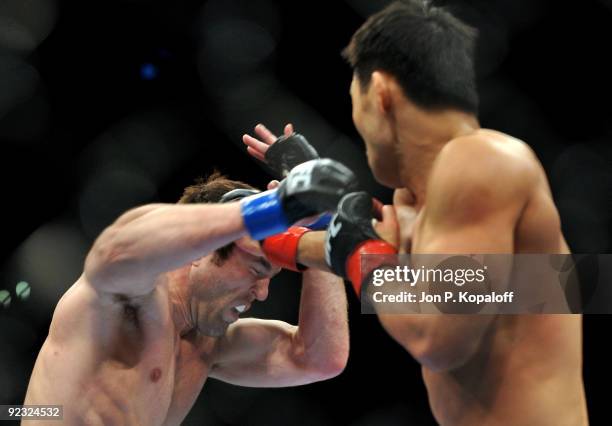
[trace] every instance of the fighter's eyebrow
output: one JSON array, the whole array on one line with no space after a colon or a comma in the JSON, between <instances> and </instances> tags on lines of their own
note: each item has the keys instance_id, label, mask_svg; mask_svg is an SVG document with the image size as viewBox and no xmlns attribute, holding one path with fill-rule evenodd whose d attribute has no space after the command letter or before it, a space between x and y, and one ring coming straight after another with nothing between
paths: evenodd
<instances>
[{"instance_id":1,"label":"fighter's eyebrow","mask_svg":"<svg viewBox=\"0 0 612 426\"><path fill-rule=\"evenodd\" d=\"M272 266L267 260L262 257L258 257L257 260L258 264L262 266L264 269L266 273L269 273L271 271L272 267Z\"/></svg>"}]
</instances>

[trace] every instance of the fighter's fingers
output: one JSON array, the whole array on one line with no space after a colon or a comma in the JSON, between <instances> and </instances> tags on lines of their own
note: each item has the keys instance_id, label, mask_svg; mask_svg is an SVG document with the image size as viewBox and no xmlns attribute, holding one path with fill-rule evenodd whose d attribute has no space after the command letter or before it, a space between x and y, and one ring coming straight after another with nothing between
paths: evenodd
<instances>
[{"instance_id":1,"label":"fighter's fingers","mask_svg":"<svg viewBox=\"0 0 612 426\"><path fill-rule=\"evenodd\" d=\"M279 186L280 182L277 180L273 180L268 183L267 188L268 190L273 189Z\"/></svg>"},{"instance_id":2,"label":"fighter's fingers","mask_svg":"<svg viewBox=\"0 0 612 426\"><path fill-rule=\"evenodd\" d=\"M398 206L413 206L415 202L414 195L408 190L404 188L394 190L393 199L393 205Z\"/></svg>"},{"instance_id":3,"label":"fighter's fingers","mask_svg":"<svg viewBox=\"0 0 612 426\"><path fill-rule=\"evenodd\" d=\"M294 133L294 129L292 123L288 123L285 127L284 130L284 135L287 136L292 135L290 134Z\"/></svg>"},{"instance_id":4,"label":"fighter's fingers","mask_svg":"<svg viewBox=\"0 0 612 426\"><path fill-rule=\"evenodd\" d=\"M397 218L396 212L392 205L382 205L381 209L382 221L384 223L395 226L399 226Z\"/></svg>"},{"instance_id":5,"label":"fighter's fingers","mask_svg":"<svg viewBox=\"0 0 612 426\"><path fill-rule=\"evenodd\" d=\"M271 131L266 128L263 124L260 123L255 126L255 133L260 137L263 142L269 145L275 142L277 138Z\"/></svg>"},{"instance_id":6,"label":"fighter's fingers","mask_svg":"<svg viewBox=\"0 0 612 426\"><path fill-rule=\"evenodd\" d=\"M263 162L265 162L265 158L263 154L249 146L247 148L247 152L252 156L257 159Z\"/></svg>"},{"instance_id":7,"label":"fighter's fingers","mask_svg":"<svg viewBox=\"0 0 612 426\"><path fill-rule=\"evenodd\" d=\"M417 214L416 209L410 206L404 205L394 205L395 211L399 221L404 225L412 224L416 218Z\"/></svg>"},{"instance_id":8,"label":"fighter's fingers","mask_svg":"<svg viewBox=\"0 0 612 426\"><path fill-rule=\"evenodd\" d=\"M263 154L265 154L265 153L269 147L267 144L247 134L246 134L242 137L243 141L246 145Z\"/></svg>"},{"instance_id":9,"label":"fighter's fingers","mask_svg":"<svg viewBox=\"0 0 612 426\"><path fill-rule=\"evenodd\" d=\"M394 209L391 205L382 206L381 216L382 214L382 220L373 219L373 225L376 233L389 243L397 247L399 243L399 226L396 214Z\"/></svg>"},{"instance_id":10,"label":"fighter's fingers","mask_svg":"<svg viewBox=\"0 0 612 426\"><path fill-rule=\"evenodd\" d=\"M373 204L372 212L373 216L378 220L382 220L382 210L384 205L381 201L374 197L372 197L372 206Z\"/></svg>"},{"instance_id":11,"label":"fighter's fingers","mask_svg":"<svg viewBox=\"0 0 612 426\"><path fill-rule=\"evenodd\" d=\"M414 228L414 223L417 217L417 213L415 209L409 206L403 205L395 205L394 208L397 219L400 224L400 240L403 247L407 250L409 250L411 244L412 236Z\"/></svg>"}]
</instances>

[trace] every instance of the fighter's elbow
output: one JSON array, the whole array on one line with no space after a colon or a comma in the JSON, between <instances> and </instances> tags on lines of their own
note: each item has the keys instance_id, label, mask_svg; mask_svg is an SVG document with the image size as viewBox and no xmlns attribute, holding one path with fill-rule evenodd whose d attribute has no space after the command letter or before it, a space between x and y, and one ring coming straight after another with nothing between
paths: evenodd
<instances>
[{"instance_id":1,"label":"fighter's elbow","mask_svg":"<svg viewBox=\"0 0 612 426\"><path fill-rule=\"evenodd\" d=\"M348 342L344 345L337 345L329 352L313 354L314 355L305 358L304 366L310 376L315 380L312 381L321 381L333 378L341 374L347 366L349 353L349 347Z\"/></svg>"},{"instance_id":2,"label":"fighter's elbow","mask_svg":"<svg viewBox=\"0 0 612 426\"><path fill-rule=\"evenodd\" d=\"M408 345L406 348L419 363L426 368L435 372L439 372L450 371L462 366L472 358L478 349L478 342L474 339L458 339L453 336L449 337L435 336L428 336L416 344Z\"/></svg>"},{"instance_id":3,"label":"fighter's elbow","mask_svg":"<svg viewBox=\"0 0 612 426\"><path fill-rule=\"evenodd\" d=\"M340 375L344 370L346 368L348 357L346 359L342 359L339 357L333 357L329 359L322 362L320 361L311 364L307 368L311 376L315 379L312 381L321 381L331 379Z\"/></svg>"},{"instance_id":4,"label":"fighter's elbow","mask_svg":"<svg viewBox=\"0 0 612 426\"><path fill-rule=\"evenodd\" d=\"M331 356L327 362L323 364L320 370L327 380L328 379L338 376L344 371L347 365L349 353L348 343L345 348L336 352Z\"/></svg>"},{"instance_id":5,"label":"fighter's elbow","mask_svg":"<svg viewBox=\"0 0 612 426\"><path fill-rule=\"evenodd\" d=\"M430 323L410 316L390 315L378 315L381 323L387 333L411 354L421 365L433 371L449 371L464 365L477 351L481 340L474 333L450 333L438 327L432 327Z\"/></svg>"}]
</instances>

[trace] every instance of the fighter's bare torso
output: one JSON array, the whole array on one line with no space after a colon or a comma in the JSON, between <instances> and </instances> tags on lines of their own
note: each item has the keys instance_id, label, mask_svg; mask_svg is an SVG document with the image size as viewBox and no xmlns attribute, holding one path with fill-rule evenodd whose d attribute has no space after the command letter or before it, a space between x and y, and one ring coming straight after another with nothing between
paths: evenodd
<instances>
[{"instance_id":1,"label":"fighter's bare torso","mask_svg":"<svg viewBox=\"0 0 612 426\"><path fill-rule=\"evenodd\" d=\"M57 307L47 340L42 348L33 372L25 404L62 404L64 420L67 424L97 424L175 425L182 421L194 403L208 376L215 339L202 336L192 332L180 337L172 318L172 307L169 300L167 283L160 283L150 295L130 300L117 296L100 295L81 277L63 297Z\"/></svg>"},{"instance_id":2,"label":"fighter's bare torso","mask_svg":"<svg viewBox=\"0 0 612 426\"><path fill-rule=\"evenodd\" d=\"M435 372L423 366L423 374L434 416L444 426L542 425L569 426L582 426L588 424L582 378L581 317L577 315L501 315L494 320L474 356L462 366L451 371ZM561 231L559 216L555 207L545 174L535 157L523 143L504 134L488 130L477 130L477 134L502 150L509 150L538 168L539 174L527 203L515 224L513 237L515 253L570 253ZM426 219L427 205L418 212L414 225L411 244L413 253L428 253L422 242L423 223ZM496 185L505 185L509 182L499 181ZM401 246L409 244L405 239Z\"/></svg>"}]
</instances>

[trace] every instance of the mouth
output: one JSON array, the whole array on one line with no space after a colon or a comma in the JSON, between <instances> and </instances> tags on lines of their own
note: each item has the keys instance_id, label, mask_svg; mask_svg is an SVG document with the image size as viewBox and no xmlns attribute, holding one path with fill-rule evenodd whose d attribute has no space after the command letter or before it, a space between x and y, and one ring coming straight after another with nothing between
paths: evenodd
<instances>
[{"instance_id":1,"label":"mouth","mask_svg":"<svg viewBox=\"0 0 612 426\"><path fill-rule=\"evenodd\" d=\"M232 321L232 322L238 320L241 314L242 314L249 310L249 309L251 305L250 303L243 303L245 304L240 304L231 306L229 310Z\"/></svg>"},{"instance_id":2,"label":"mouth","mask_svg":"<svg viewBox=\"0 0 612 426\"><path fill-rule=\"evenodd\" d=\"M247 309L247 305L238 305L231 308L234 310L239 314L244 313Z\"/></svg>"},{"instance_id":3,"label":"mouth","mask_svg":"<svg viewBox=\"0 0 612 426\"><path fill-rule=\"evenodd\" d=\"M232 301L228 306L227 304L223 311L223 315L225 322L232 323L240 319L240 316L246 313L251 307L253 299L246 297L242 297Z\"/></svg>"}]
</instances>

